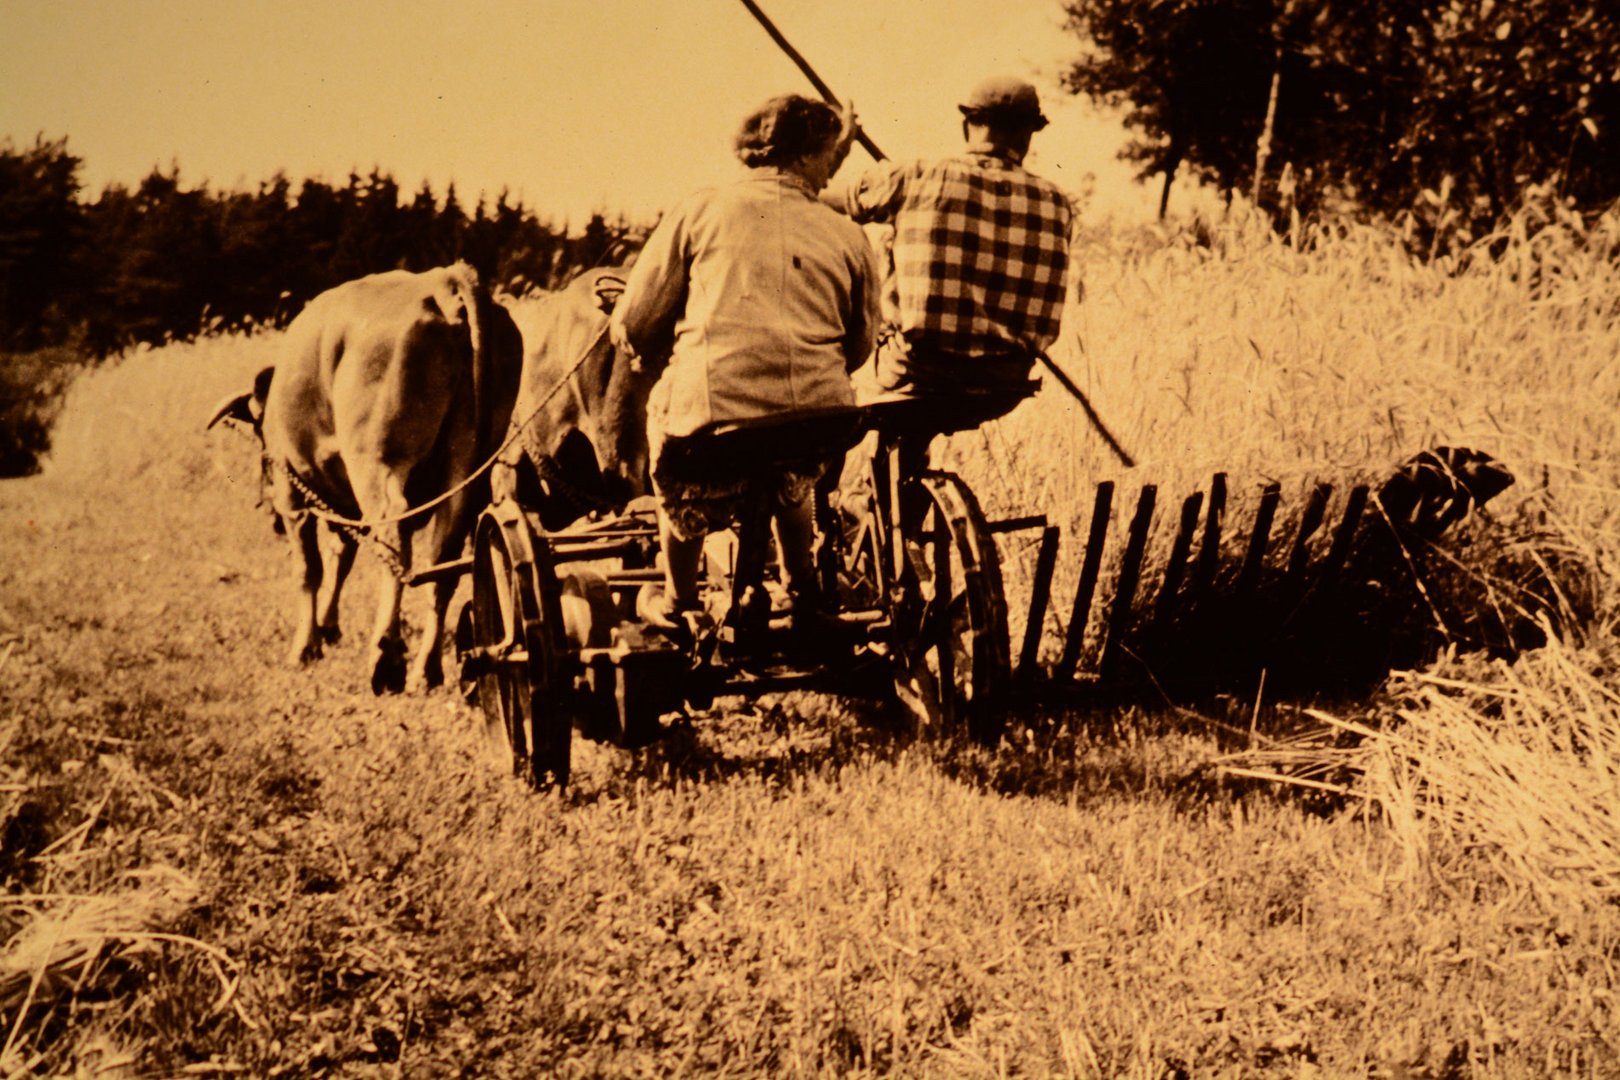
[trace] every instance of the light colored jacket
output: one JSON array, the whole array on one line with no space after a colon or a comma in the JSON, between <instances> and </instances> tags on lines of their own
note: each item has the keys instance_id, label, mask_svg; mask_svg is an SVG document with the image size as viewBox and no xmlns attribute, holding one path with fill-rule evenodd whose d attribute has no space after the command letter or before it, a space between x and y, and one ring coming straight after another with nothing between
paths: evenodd
<instances>
[{"instance_id":1,"label":"light colored jacket","mask_svg":"<svg viewBox=\"0 0 1620 1080\"><path fill-rule=\"evenodd\" d=\"M634 266L612 317L640 355L655 359L669 349L670 361L652 394L648 413L662 413L663 435L686 436L709 424L753 419L854 403L848 373L867 360L880 325L880 273L874 251L859 226L818 202L808 184L767 166L730 185L701 191L683 201L660 222Z\"/></svg>"}]
</instances>

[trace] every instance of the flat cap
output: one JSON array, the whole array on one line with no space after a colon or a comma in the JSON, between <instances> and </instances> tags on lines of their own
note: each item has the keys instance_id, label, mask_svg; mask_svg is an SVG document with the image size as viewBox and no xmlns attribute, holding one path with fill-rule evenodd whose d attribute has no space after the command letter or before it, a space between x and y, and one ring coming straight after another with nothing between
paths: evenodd
<instances>
[{"instance_id":1,"label":"flat cap","mask_svg":"<svg viewBox=\"0 0 1620 1080\"><path fill-rule=\"evenodd\" d=\"M1008 121L1022 125L1033 131L1040 131L1049 122L1042 113L1037 92L1031 84L1014 76L992 76L978 83L958 108L966 117Z\"/></svg>"}]
</instances>

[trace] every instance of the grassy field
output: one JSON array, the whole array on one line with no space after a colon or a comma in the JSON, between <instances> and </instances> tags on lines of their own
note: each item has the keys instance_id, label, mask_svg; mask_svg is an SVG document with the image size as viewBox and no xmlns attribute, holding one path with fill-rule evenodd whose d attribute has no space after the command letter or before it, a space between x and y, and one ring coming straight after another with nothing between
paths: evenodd
<instances>
[{"instance_id":1,"label":"grassy field","mask_svg":"<svg viewBox=\"0 0 1620 1080\"><path fill-rule=\"evenodd\" d=\"M276 337L220 339L141 353L80 378L64 407L46 474L0 485L0 1076L866 1075L1144 1077L1620 1077L1620 714L1615 553L1620 447L1620 224L1536 231L1526 216L1499 263L1462 269L1414 265L1387 234L1344 229L1302 252L1236 224L1203 242L1139 232L1088 237L1086 302L1071 316L1062 358L1142 465L1121 471L1055 386L981 434L956 437L944 453L997 511L1044 509L1067 530L1048 649L1056 649L1094 483L1155 484L1177 498L1224 469L1242 494L1277 479L1291 508L1312 483L1378 477L1418 448L1457 443L1497 454L1521 480L1494 507L1496 527L1579 572L1581 620L1517 663L1450 655L1355 702L1231 698L1224 708L1051 709L1015 719L997 751L908 739L881 705L800 694L724 703L636 754L580 744L567 796L535 796L488 767L472 713L449 691L418 699L370 697L357 638L370 603L363 562L343 614L351 634L317 670L284 670L291 561L255 504L258 464L244 437L200 431L210 405L275 357ZM1008 543L1009 592L1022 594L1024 549ZM1336 792L1242 774L1316 778Z\"/></svg>"}]
</instances>

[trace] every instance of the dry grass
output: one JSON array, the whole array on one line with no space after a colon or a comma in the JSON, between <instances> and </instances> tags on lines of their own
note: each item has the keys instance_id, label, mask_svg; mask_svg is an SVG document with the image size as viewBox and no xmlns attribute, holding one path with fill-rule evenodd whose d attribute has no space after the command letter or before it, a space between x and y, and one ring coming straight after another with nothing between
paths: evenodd
<instances>
[{"instance_id":1,"label":"dry grass","mask_svg":"<svg viewBox=\"0 0 1620 1080\"><path fill-rule=\"evenodd\" d=\"M1099 235L1067 360L1144 467L1128 477L1107 465L1083 421L1051 390L952 454L995 510L1046 509L1071 536L1057 596L1073 587L1075 535L1097 479L1152 480L1172 499L1222 467L1244 486L1280 478L1291 501L1312 481L1374 475L1426 442L1471 444L1500 454L1527 483L1500 515L1537 532L1536 550L1581 566L1587 620L1562 645L1501 666L1466 658L1395 682L1378 702L1332 709L1313 746L1282 741L1306 716L1239 697L1225 715L1122 709L1025 717L996 753L905 742L874 706L805 695L727 703L637 755L582 745L570 795L535 797L486 769L472 716L451 696L377 700L364 693L363 651L344 644L315 672L280 670L289 561L256 513L254 454L238 435L197 431L210 405L273 356L274 336L172 346L93 372L70 396L48 475L0 485L0 852L9 1074L552 1075L1580 1076L1620 1076L1614 847L1613 563L1617 328L1612 271L1575 237L1536 256L1537 286L1482 266L1454 276L1407 263L1387 237L1351 231L1304 255L1238 229L1212 247ZM1310 757L1343 795L1218 777L1238 749ZM53 926L82 929L78 952L41 950ZM343 613L353 626L370 601L360 581Z\"/></svg>"},{"instance_id":2,"label":"dry grass","mask_svg":"<svg viewBox=\"0 0 1620 1080\"><path fill-rule=\"evenodd\" d=\"M200 940L164 930L182 917L196 896L197 884L175 868L156 865L129 872L128 887L90 894L37 893L6 898L23 915L20 928L12 933L0 958L0 1013L12 1018L0 1055L0 1066L9 1075L47 1060L50 1039L71 1027L86 1003L130 993L154 960L176 945L201 951L213 962L221 993L215 1011L224 1008L237 985L224 969L238 967L225 952ZM54 849L49 846L36 857L49 859Z\"/></svg>"},{"instance_id":3,"label":"dry grass","mask_svg":"<svg viewBox=\"0 0 1620 1080\"><path fill-rule=\"evenodd\" d=\"M213 406L226 397L251 389L253 376L262 367L274 364L281 336L274 333L207 338L157 349L142 347L122 359L84 373L68 390L48 461L48 470L57 478L120 484L150 482L156 494L178 494L222 479L228 483L257 482L257 465L227 430L205 438L201 432Z\"/></svg>"},{"instance_id":4,"label":"dry grass","mask_svg":"<svg viewBox=\"0 0 1620 1080\"><path fill-rule=\"evenodd\" d=\"M1380 805L1411 851L1427 857L1437 833L1453 846L1485 844L1504 881L1533 890L1549 907L1620 900L1620 822L1615 797L1620 791L1620 697L1613 687L1613 644L1600 653L1579 653L1559 644L1534 652L1515 665L1497 663L1482 671L1450 670L1407 674L1390 688L1391 701L1379 711L1381 731L1365 745L1362 790Z\"/></svg>"},{"instance_id":5,"label":"dry grass","mask_svg":"<svg viewBox=\"0 0 1620 1080\"><path fill-rule=\"evenodd\" d=\"M1581 652L1556 640L1512 663L1455 657L1426 671L1397 673L1373 709L1353 719L1311 709L1315 725L1210 763L1220 773L1301 785L1367 803L1401 841L1407 860L1436 873L1434 849L1450 854L1483 845L1497 874L1511 887L1527 889L1550 908L1612 903L1620 896L1620 823L1614 800L1620 789L1620 698L1612 685L1613 643Z\"/></svg>"}]
</instances>

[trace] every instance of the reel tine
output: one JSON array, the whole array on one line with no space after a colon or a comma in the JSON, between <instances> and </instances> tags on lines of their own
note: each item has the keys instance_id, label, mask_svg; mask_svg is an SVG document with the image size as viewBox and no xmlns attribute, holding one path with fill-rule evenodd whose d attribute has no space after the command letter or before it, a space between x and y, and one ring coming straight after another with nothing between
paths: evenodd
<instances>
[{"instance_id":1,"label":"reel tine","mask_svg":"<svg viewBox=\"0 0 1620 1080\"><path fill-rule=\"evenodd\" d=\"M1081 574L1071 612L1064 648L1053 676L1057 680L1071 679L1083 647L1091 605L1100 574L1103 551L1106 543L1114 488L1114 481L1103 481L1097 485Z\"/></svg>"},{"instance_id":2,"label":"reel tine","mask_svg":"<svg viewBox=\"0 0 1620 1080\"><path fill-rule=\"evenodd\" d=\"M1129 626L1132 606L1139 582L1141 568L1156 501L1156 485L1143 485L1131 525L1126 550L1120 571L1100 665L1100 675L1105 682L1111 680L1116 670L1123 637Z\"/></svg>"}]
</instances>

